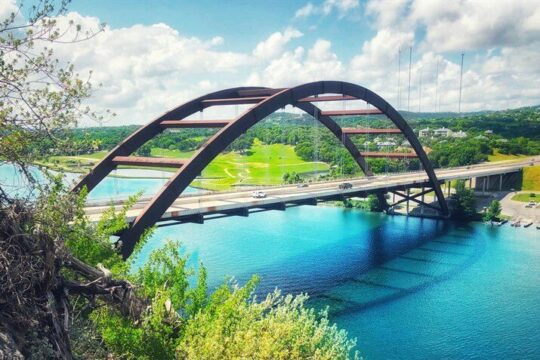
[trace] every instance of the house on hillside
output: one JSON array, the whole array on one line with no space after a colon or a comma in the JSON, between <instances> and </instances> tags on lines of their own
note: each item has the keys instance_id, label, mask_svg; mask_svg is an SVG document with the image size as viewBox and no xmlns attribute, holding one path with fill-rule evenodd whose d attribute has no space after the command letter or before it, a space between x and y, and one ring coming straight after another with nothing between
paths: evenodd
<instances>
[{"instance_id":1,"label":"house on hillside","mask_svg":"<svg viewBox=\"0 0 540 360\"><path fill-rule=\"evenodd\" d=\"M436 137L447 137L451 136L452 132L453 131L447 128L443 127L442 128L436 129L433 131L433 135Z\"/></svg>"},{"instance_id":2,"label":"house on hillside","mask_svg":"<svg viewBox=\"0 0 540 360\"><path fill-rule=\"evenodd\" d=\"M431 135L431 131L428 126L427 128L419 130L418 136L421 138L423 137L427 137Z\"/></svg>"},{"instance_id":3,"label":"house on hillside","mask_svg":"<svg viewBox=\"0 0 540 360\"><path fill-rule=\"evenodd\" d=\"M377 147L381 148L384 147L393 147L397 145L395 142L391 141L381 141L376 143Z\"/></svg>"},{"instance_id":4,"label":"house on hillside","mask_svg":"<svg viewBox=\"0 0 540 360\"><path fill-rule=\"evenodd\" d=\"M467 137L467 133L463 131L459 130L461 131L453 132L451 133L451 137L456 138L463 138Z\"/></svg>"}]
</instances>

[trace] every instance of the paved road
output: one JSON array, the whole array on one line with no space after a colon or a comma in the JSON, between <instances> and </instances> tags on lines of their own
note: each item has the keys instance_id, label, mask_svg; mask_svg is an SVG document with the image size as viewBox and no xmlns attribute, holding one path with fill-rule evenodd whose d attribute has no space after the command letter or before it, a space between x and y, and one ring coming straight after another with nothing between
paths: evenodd
<instances>
[{"instance_id":1,"label":"paved road","mask_svg":"<svg viewBox=\"0 0 540 360\"><path fill-rule=\"evenodd\" d=\"M519 219L523 220L528 219L536 223L540 222L540 204L536 207L532 208L526 207L527 203L510 200L517 192L511 192L507 194L500 200L504 215L508 215L514 219ZM537 194L540 200L540 193Z\"/></svg>"},{"instance_id":2,"label":"paved road","mask_svg":"<svg viewBox=\"0 0 540 360\"><path fill-rule=\"evenodd\" d=\"M351 194L361 191L370 191L405 185L428 183L428 177L423 171L414 172L354 179L314 183L304 188L300 188L294 185L265 188L266 198L256 199L252 197L253 189L220 193L190 195L179 197L166 212L162 218L211 213L248 207L265 206L287 202L296 202L320 197ZM516 161L512 161L492 163L488 163L449 169L440 169L435 172L439 180L469 179L473 177L486 176L514 172L526 166L540 164L540 156ZM91 220L97 220L103 211L110 206L106 203L101 202L88 205L85 209ZM149 199L142 199L127 214L129 222L137 217L147 203ZM344 181L350 182L354 188L347 190L342 190L337 187ZM123 202L119 201L118 206Z\"/></svg>"}]
</instances>

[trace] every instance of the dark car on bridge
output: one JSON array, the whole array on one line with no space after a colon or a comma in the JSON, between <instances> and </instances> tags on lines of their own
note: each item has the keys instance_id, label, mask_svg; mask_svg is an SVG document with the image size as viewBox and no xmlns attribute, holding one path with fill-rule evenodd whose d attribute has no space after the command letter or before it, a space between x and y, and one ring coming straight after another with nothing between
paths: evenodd
<instances>
[{"instance_id":1,"label":"dark car on bridge","mask_svg":"<svg viewBox=\"0 0 540 360\"><path fill-rule=\"evenodd\" d=\"M350 189L354 186L350 183L347 182L339 184L339 189L342 190Z\"/></svg>"}]
</instances>

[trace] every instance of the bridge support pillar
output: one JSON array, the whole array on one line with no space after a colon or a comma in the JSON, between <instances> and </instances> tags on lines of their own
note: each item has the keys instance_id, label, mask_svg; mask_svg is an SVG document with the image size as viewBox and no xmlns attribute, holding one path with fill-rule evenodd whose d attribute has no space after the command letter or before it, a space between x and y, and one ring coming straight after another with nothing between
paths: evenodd
<instances>
[{"instance_id":1,"label":"bridge support pillar","mask_svg":"<svg viewBox=\"0 0 540 360\"><path fill-rule=\"evenodd\" d=\"M406 214L409 215L409 209L410 199L409 201L410 195L410 188L407 188L406 193L407 197L406 206Z\"/></svg>"},{"instance_id":2,"label":"bridge support pillar","mask_svg":"<svg viewBox=\"0 0 540 360\"><path fill-rule=\"evenodd\" d=\"M514 189L515 190L520 190L522 183L523 171L514 171L500 174L496 174L484 176L477 177L474 187L475 190L483 193L491 191L502 191Z\"/></svg>"},{"instance_id":3,"label":"bridge support pillar","mask_svg":"<svg viewBox=\"0 0 540 360\"><path fill-rule=\"evenodd\" d=\"M421 197L421 202L424 203L424 193L425 189L423 186L421 189L422 194ZM420 204L420 214L423 215L424 213L424 208L423 204Z\"/></svg>"},{"instance_id":4,"label":"bridge support pillar","mask_svg":"<svg viewBox=\"0 0 540 360\"><path fill-rule=\"evenodd\" d=\"M447 197L450 197L451 193L451 181L450 179L447 183Z\"/></svg>"}]
</instances>

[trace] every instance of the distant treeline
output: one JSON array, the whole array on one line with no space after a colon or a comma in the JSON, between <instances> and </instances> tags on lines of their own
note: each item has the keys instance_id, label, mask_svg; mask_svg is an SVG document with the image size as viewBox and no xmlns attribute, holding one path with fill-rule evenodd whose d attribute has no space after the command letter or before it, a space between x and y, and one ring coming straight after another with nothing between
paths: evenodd
<instances>
[{"instance_id":1,"label":"distant treeline","mask_svg":"<svg viewBox=\"0 0 540 360\"><path fill-rule=\"evenodd\" d=\"M504 154L527 154L531 155L540 153L540 113L538 109L530 107L521 109L475 114L459 117L437 118L413 118L408 121L415 131L428 127L432 129L446 127L454 131L461 130L467 132L467 137L462 139L448 138L421 138L423 145L431 149L429 156L436 167L468 165L484 161L495 149ZM305 161L322 161L333 165L332 169L343 174L352 174L359 168L338 141L323 125L315 121L310 117L281 112L272 115L243 134L228 147L227 151L248 151L256 138L267 144L281 143L294 146L297 154ZM52 155L78 155L103 150L110 150L136 130L139 126L126 126L73 129L58 135L66 138L77 145L70 149L54 149L45 139L33 149L45 156ZM152 148L186 151L195 150L216 131L211 129L184 129L177 131L168 130L145 144L136 154L149 156ZM353 137L353 142L362 150L376 150L375 140L391 140L396 145L384 147L384 151L393 152L409 152L408 144L402 136L396 135L386 136L362 135ZM370 166L376 172L389 172L418 169L419 165L417 160L392 160L384 159L369 159ZM349 117L339 118L338 121L342 127L360 127L385 128L394 126L389 120L381 116L370 116L360 118Z\"/></svg>"},{"instance_id":2,"label":"distant treeline","mask_svg":"<svg viewBox=\"0 0 540 360\"><path fill-rule=\"evenodd\" d=\"M464 116L456 116L441 118L420 118L408 120L410 125L418 130L427 127L433 128L443 126L455 130L461 130L474 133L481 133L490 129L495 134L504 138L510 139L520 137L540 141L540 107L527 107L518 109L481 113Z\"/></svg>"}]
</instances>

